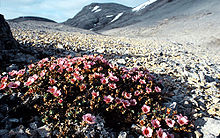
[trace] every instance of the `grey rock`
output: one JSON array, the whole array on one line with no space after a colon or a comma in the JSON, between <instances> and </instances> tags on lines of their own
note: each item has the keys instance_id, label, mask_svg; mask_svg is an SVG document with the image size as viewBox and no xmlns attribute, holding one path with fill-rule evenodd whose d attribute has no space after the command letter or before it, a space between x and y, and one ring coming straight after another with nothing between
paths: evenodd
<instances>
[{"instance_id":1,"label":"grey rock","mask_svg":"<svg viewBox=\"0 0 220 138\"><path fill-rule=\"evenodd\" d=\"M4 104L0 105L0 112L2 113L6 113L9 109L8 105L7 104Z\"/></svg>"},{"instance_id":2,"label":"grey rock","mask_svg":"<svg viewBox=\"0 0 220 138\"><path fill-rule=\"evenodd\" d=\"M14 70L18 70L18 66L15 64L11 64L10 66L6 68L6 71L10 72L10 71Z\"/></svg>"},{"instance_id":3,"label":"grey rock","mask_svg":"<svg viewBox=\"0 0 220 138\"><path fill-rule=\"evenodd\" d=\"M100 48L96 51L99 53L104 53L105 51L105 49L104 48Z\"/></svg>"},{"instance_id":4,"label":"grey rock","mask_svg":"<svg viewBox=\"0 0 220 138\"><path fill-rule=\"evenodd\" d=\"M14 137L17 138L27 138L29 137L25 134L18 134Z\"/></svg>"},{"instance_id":5,"label":"grey rock","mask_svg":"<svg viewBox=\"0 0 220 138\"><path fill-rule=\"evenodd\" d=\"M196 137L197 138L201 138L202 136L202 134L198 131L193 132L195 133Z\"/></svg>"},{"instance_id":6,"label":"grey rock","mask_svg":"<svg viewBox=\"0 0 220 138\"><path fill-rule=\"evenodd\" d=\"M6 50L13 49L18 47L18 44L13 37L9 26L7 22L5 21L4 16L0 14L0 50Z\"/></svg>"},{"instance_id":7,"label":"grey rock","mask_svg":"<svg viewBox=\"0 0 220 138\"><path fill-rule=\"evenodd\" d=\"M120 132L118 138L126 138L127 137L127 133L125 132Z\"/></svg>"},{"instance_id":8,"label":"grey rock","mask_svg":"<svg viewBox=\"0 0 220 138\"><path fill-rule=\"evenodd\" d=\"M120 64L126 64L126 61L123 59L118 59L117 63L118 62Z\"/></svg>"},{"instance_id":9,"label":"grey rock","mask_svg":"<svg viewBox=\"0 0 220 138\"><path fill-rule=\"evenodd\" d=\"M204 135L204 137L210 137L208 138L215 137L219 136L220 132L220 121L219 119L215 119L206 117L204 117L205 122L206 121L204 125L203 127L202 125L201 131Z\"/></svg>"},{"instance_id":10,"label":"grey rock","mask_svg":"<svg viewBox=\"0 0 220 138\"><path fill-rule=\"evenodd\" d=\"M33 130L37 129L37 124L38 123L34 122L29 124L30 128L35 129Z\"/></svg>"},{"instance_id":11,"label":"grey rock","mask_svg":"<svg viewBox=\"0 0 220 138\"><path fill-rule=\"evenodd\" d=\"M207 75L205 75L205 80L210 83L211 82L215 81L216 80L212 77Z\"/></svg>"},{"instance_id":12,"label":"grey rock","mask_svg":"<svg viewBox=\"0 0 220 138\"><path fill-rule=\"evenodd\" d=\"M19 123L19 119L15 118L11 118L7 121L14 123Z\"/></svg>"},{"instance_id":13,"label":"grey rock","mask_svg":"<svg viewBox=\"0 0 220 138\"><path fill-rule=\"evenodd\" d=\"M49 137L50 133L49 129L46 125L44 126L43 126L37 129L37 130L41 137Z\"/></svg>"},{"instance_id":14,"label":"grey rock","mask_svg":"<svg viewBox=\"0 0 220 138\"><path fill-rule=\"evenodd\" d=\"M4 115L0 113L0 120L3 120L4 119Z\"/></svg>"},{"instance_id":15,"label":"grey rock","mask_svg":"<svg viewBox=\"0 0 220 138\"><path fill-rule=\"evenodd\" d=\"M6 129L0 129L0 136L1 136L8 133L8 130Z\"/></svg>"}]
</instances>

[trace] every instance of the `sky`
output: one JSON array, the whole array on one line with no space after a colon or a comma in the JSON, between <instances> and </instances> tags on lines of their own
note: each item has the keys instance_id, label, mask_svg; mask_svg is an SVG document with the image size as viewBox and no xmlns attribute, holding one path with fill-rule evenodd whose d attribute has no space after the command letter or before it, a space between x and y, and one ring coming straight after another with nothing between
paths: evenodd
<instances>
[{"instance_id":1,"label":"sky","mask_svg":"<svg viewBox=\"0 0 220 138\"><path fill-rule=\"evenodd\" d=\"M83 7L90 4L94 2L101 3L107 3L112 2L122 4L126 6L133 7L135 7L147 1L148 0L0 0L0 14L3 14L6 19L11 19L22 16L36 16L51 19L57 22L63 22L70 18L74 17Z\"/></svg>"}]
</instances>

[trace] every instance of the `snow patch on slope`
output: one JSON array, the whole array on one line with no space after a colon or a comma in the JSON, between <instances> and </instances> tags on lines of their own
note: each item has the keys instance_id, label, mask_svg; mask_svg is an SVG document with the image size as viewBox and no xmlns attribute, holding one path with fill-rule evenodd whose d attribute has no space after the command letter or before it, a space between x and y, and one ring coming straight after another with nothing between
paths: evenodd
<instances>
[{"instance_id":1,"label":"snow patch on slope","mask_svg":"<svg viewBox=\"0 0 220 138\"><path fill-rule=\"evenodd\" d=\"M124 12L120 13L116 16L115 17L111 22L113 22L119 19L123 14L123 13Z\"/></svg>"},{"instance_id":2,"label":"snow patch on slope","mask_svg":"<svg viewBox=\"0 0 220 138\"><path fill-rule=\"evenodd\" d=\"M108 15L105 17L109 18L115 16L113 15Z\"/></svg>"},{"instance_id":3,"label":"snow patch on slope","mask_svg":"<svg viewBox=\"0 0 220 138\"><path fill-rule=\"evenodd\" d=\"M97 10L100 6L95 6L91 11L93 12Z\"/></svg>"},{"instance_id":4,"label":"snow patch on slope","mask_svg":"<svg viewBox=\"0 0 220 138\"><path fill-rule=\"evenodd\" d=\"M132 9L133 12L135 12L139 11L143 9L147 6L157 1L158 0L148 0L148 1Z\"/></svg>"},{"instance_id":5,"label":"snow patch on slope","mask_svg":"<svg viewBox=\"0 0 220 138\"><path fill-rule=\"evenodd\" d=\"M93 13L99 12L103 9L98 9Z\"/></svg>"}]
</instances>

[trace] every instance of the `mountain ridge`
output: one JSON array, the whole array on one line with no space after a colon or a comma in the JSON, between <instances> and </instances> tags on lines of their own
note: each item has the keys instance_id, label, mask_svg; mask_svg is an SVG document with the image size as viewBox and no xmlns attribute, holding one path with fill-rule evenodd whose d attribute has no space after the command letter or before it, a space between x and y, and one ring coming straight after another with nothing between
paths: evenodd
<instances>
[{"instance_id":1,"label":"mountain ridge","mask_svg":"<svg viewBox=\"0 0 220 138\"><path fill-rule=\"evenodd\" d=\"M119 15L123 13L126 13L132 10L132 8L120 4L114 3L92 3L82 8L82 10L72 18L68 19L67 21L63 22L63 24L84 29L91 30L99 30L103 28L108 24L115 21L117 19L115 18L120 18Z\"/></svg>"},{"instance_id":2,"label":"mountain ridge","mask_svg":"<svg viewBox=\"0 0 220 138\"><path fill-rule=\"evenodd\" d=\"M44 18L44 17L30 16L20 16L22 17L12 18L14 19L9 19L8 21L17 22L30 21L28 20L37 21L51 22L56 23L56 22L50 19Z\"/></svg>"}]
</instances>

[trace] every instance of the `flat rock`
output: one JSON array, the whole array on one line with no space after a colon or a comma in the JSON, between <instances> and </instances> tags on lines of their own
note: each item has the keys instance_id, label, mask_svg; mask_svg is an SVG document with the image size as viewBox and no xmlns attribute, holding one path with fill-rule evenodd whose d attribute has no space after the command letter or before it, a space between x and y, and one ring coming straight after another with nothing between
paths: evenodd
<instances>
[{"instance_id":1,"label":"flat rock","mask_svg":"<svg viewBox=\"0 0 220 138\"><path fill-rule=\"evenodd\" d=\"M202 134L203 132L204 137L210 138L213 137L218 137L220 134L220 120L215 119L211 118L204 117L205 122L206 121L204 125L201 129Z\"/></svg>"}]
</instances>

